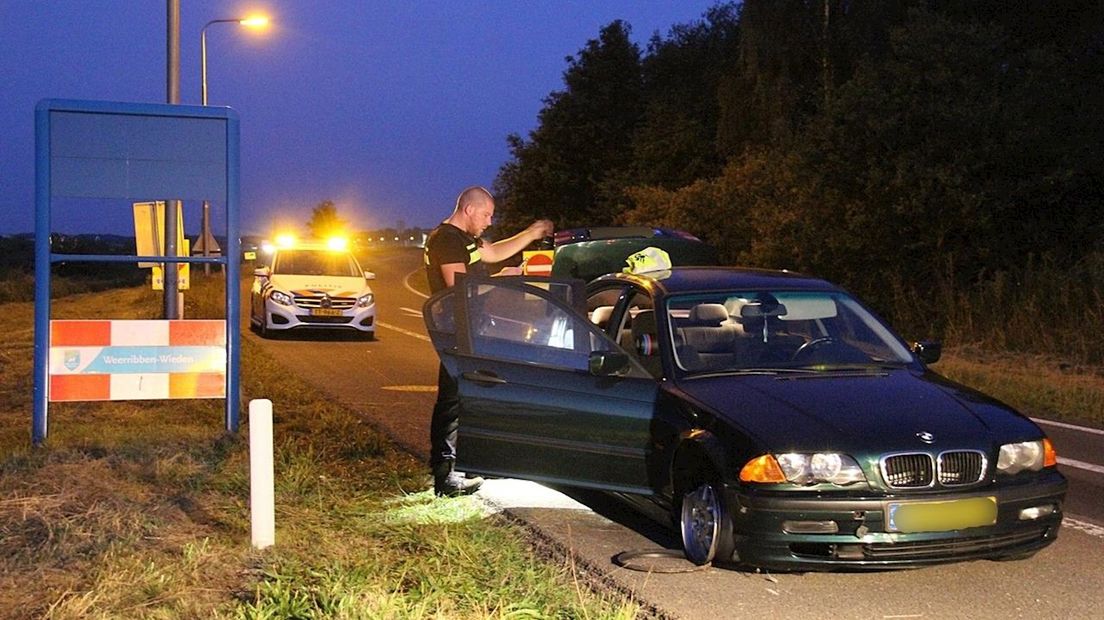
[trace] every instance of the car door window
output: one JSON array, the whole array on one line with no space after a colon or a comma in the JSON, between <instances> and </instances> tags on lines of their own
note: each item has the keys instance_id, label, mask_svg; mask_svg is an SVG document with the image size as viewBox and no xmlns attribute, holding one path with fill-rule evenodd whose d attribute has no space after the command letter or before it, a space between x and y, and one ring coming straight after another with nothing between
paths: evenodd
<instances>
[{"instance_id":1,"label":"car door window","mask_svg":"<svg viewBox=\"0 0 1104 620\"><path fill-rule=\"evenodd\" d=\"M612 288L606 288L593 293L587 297L587 313L591 322L604 331L608 331L617 304L625 290L625 286L617 286Z\"/></svg>"},{"instance_id":2,"label":"car door window","mask_svg":"<svg viewBox=\"0 0 1104 620\"><path fill-rule=\"evenodd\" d=\"M599 332L585 317L562 306L524 286L505 286L489 283L469 286L466 304L472 354L476 356L587 371L591 352L607 348Z\"/></svg>"},{"instance_id":3,"label":"car door window","mask_svg":"<svg viewBox=\"0 0 1104 620\"><path fill-rule=\"evenodd\" d=\"M659 348L658 325L654 310L654 300L648 295L640 290L632 293L621 319L621 323L617 332L619 345L634 356L639 363L654 377L663 377L663 372Z\"/></svg>"},{"instance_id":4,"label":"car door window","mask_svg":"<svg viewBox=\"0 0 1104 620\"><path fill-rule=\"evenodd\" d=\"M423 310L424 318L428 331L455 335L456 331L455 294L454 290L427 302Z\"/></svg>"}]
</instances>

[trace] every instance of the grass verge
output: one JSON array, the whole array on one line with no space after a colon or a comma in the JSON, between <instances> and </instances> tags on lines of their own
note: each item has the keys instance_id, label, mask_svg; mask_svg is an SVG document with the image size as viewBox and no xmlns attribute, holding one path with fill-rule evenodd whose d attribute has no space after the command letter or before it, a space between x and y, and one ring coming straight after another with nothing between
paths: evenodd
<instances>
[{"instance_id":1,"label":"grass verge","mask_svg":"<svg viewBox=\"0 0 1104 620\"><path fill-rule=\"evenodd\" d=\"M1003 401L1029 415L1104 428L1104 367L1076 365L1045 356L986 352L977 348L961 347L950 351L933 368L939 373Z\"/></svg>"},{"instance_id":2,"label":"grass verge","mask_svg":"<svg viewBox=\"0 0 1104 620\"><path fill-rule=\"evenodd\" d=\"M243 392L268 396L281 405L276 418L277 546L263 552L252 552L249 542L247 441L222 435L222 401L176 401L54 404L50 409L50 437L44 449L29 448L33 330L31 303L0 304L11 327L0 352L0 617L84 618L88 617L355 618L455 617L464 618L633 618L639 608L620 596L591 592L573 580L571 567L535 559L521 532L471 498L434 499L427 489L423 466L360 422L356 414L331 403L291 376L247 338L242 342ZM54 301L54 318L151 318L160 310L159 296L139 287ZM217 316L221 288L198 279L188 298L187 317Z\"/></svg>"}]
</instances>

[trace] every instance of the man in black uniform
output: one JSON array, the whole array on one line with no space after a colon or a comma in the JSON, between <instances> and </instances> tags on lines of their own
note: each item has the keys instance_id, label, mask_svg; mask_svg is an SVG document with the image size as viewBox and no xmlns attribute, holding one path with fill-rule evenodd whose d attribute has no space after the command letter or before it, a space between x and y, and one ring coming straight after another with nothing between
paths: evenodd
<instances>
[{"instance_id":1,"label":"man in black uniform","mask_svg":"<svg viewBox=\"0 0 1104 620\"><path fill-rule=\"evenodd\" d=\"M493 243L487 243L480 236L492 222L495 207L493 195L483 187L470 187L461 192L451 215L430 233L425 245L425 269L432 293L454 285L458 273L485 275L484 261L488 263L500 262L518 253L531 243L552 234L552 223L547 220L537 220L521 232L509 238ZM466 478L454 469L459 411L458 386L442 365L439 370L437 400L432 415L430 435L431 449L430 464L434 478L434 492L440 496L454 496L473 493L482 483L482 478ZM520 275L520 268L507 268L495 275Z\"/></svg>"}]
</instances>

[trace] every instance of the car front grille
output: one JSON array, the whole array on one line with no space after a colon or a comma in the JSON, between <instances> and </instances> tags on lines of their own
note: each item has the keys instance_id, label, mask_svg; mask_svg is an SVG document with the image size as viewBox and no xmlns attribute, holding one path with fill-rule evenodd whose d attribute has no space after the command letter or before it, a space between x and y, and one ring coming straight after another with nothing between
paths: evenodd
<instances>
[{"instance_id":1,"label":"car front grille","mask_svg":"<svg viewBox=\"0 0 1104 620\"><path fill-rule=\"evenodd\" d=\"M874 543L862 545L865 558L876 560L913 559L928 558L945 558L976 554L1024 545L1035 542L1041 541L1047 537L1049 528L1039 528L988 536L902 543Z\"/></svg>"},{"instance_id":2,"label":"car front grille","mask_svg":"<svg viewBox=\"0 0 1104 620\"><path fill-rule=\"evenodd\" d=\"M932 458L927 454L902 454L884 458L882 462L883 476L887 485L893 488L922 488L931 486L933 478L933 465Z\"/></svg>"},{"instance_id":3,"label":"car front grille","mask_svg":"<svg viewBox=\"0 0 1104 620\"><path fill-rule=\"evenodd\" d=\"M341 310L352 308L356 302L356 298L340 297L332 297L317 295L297 295L293 297L295 305L304 308L331 308Z\"/></svg>"},{"instance_id":4,"label":"car front grille","mask_svg":"<svg viewBox=\"0 0 1104 620\"><path fill-rule=\"evenodd\" d=\"M984 476L986 468L986 458L981 452L971 451L955 451L941 454L938 459L938 475L939 483L943 486L958 486L972 484L980 481Z\"/></svg>"},{"instance_id":5,"label":"car front grille","mask_svg":"<svg viewBox=\"0 0 1104 620\"><path fill-rule=\"evenodd\" d=\"M1053 538L1056 530L1053 526L1035 528L986 536L905 542L841 544L827 543L794 543L789 546L790 552L797 557L863 562L939 561L981 556L1022 547L1033 548L1045 543L1048 538Z\"/></svg>"},{"instance_id":6,"label":"car front grille","mask_svg":"<svg viewBox=\"0 0 1104 620\"><path fill-rule=\"evenodd\" d=\"M355 317L333 316L298 316L301 323L322 324L347 324Z\"/></svg>"},{"instance_id":7,"label":"car front grille","mask_svg":"<svg viewBox=\"0 0 1104 620\"><path fill-rule=\"evenodd\" d=\"M987 460L983 453L976 451L950 451L939 454L937 459L926 453L901 454L884 457L881 463L882 473L887 486L898 489L921 488L933 487L936 479L940 486L950 487L974 484L981 481L986 474Z\"/></svg>"}]
</instances>

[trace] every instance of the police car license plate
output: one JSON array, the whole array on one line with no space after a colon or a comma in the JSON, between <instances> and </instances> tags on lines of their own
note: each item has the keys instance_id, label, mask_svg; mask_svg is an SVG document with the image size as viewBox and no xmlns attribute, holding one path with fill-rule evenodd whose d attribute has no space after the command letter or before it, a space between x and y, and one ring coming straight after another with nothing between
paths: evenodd
<instances>
[{"instance_id":1,"label":"police car license plate","mask_svg":"<svg viewBox=\"0 0 1104 620\"><path fill-rule=\"evenodd\" d=\"M310 313L314 316L341 316L343 311L339 309L327 308L313 308Z\"/></svg>"},{"instance_id":2,"label":"police car license plate","mask_svg":"<svg viewBox=\"0 0 1104 620\"><path fill-rule=\"evenodd\" d=\"M997 502L994 496L935 502L892 502L887 505L886 516L887 530L893 532L937 532L991 525L997 522Z\"/></svg>"}]
</instances>

